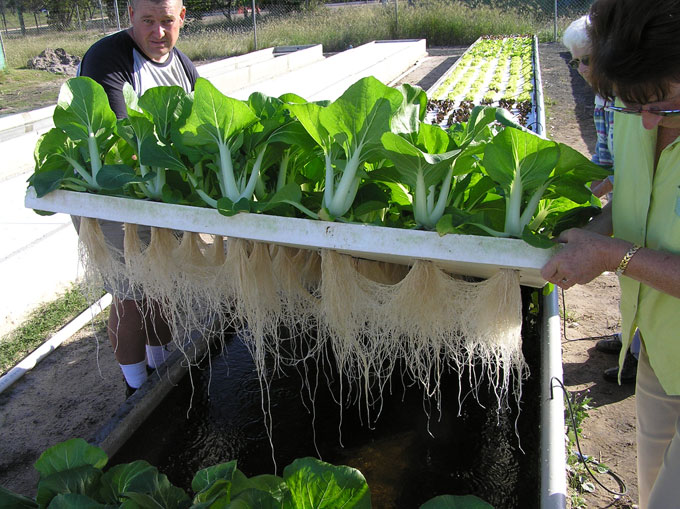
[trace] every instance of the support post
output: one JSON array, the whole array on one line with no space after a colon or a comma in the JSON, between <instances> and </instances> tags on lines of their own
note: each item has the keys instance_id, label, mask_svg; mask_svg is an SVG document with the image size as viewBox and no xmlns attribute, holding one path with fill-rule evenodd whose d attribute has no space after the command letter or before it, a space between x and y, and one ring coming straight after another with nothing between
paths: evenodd
<instances>
[{"instance_id":1,"label":"support post","mask_svg":"<svg viewBox=\"0 0 680 509\"><path fill-rule=\"evenodd\" d=\"M120 19L117 0L114 0L114 8L117 26L117 30L120 31L121 29Z\"/></svg>"},{"instance_id":2,"label":"support post","mask_svg":"<svg viewBox=\"0 0 680 509\"><path fill-rule=\"evenodd\" d=\"M102 0L99 0L99 4L100 10L101 19L104 35L106 32L106 28L104 14L102 2Z\"/></svg>"},{"instance_id":3,"label":"support post","mask_svg":"<svg viewBox=\"0 0 680 509\"><path fill-rule=\"evenodd\" d=\"M256 5L255 0L252 0L252 16L253 26L254 44L254 48L255 52L258 48L257 37L256 14Z\"/></svg>"}]
</instances>

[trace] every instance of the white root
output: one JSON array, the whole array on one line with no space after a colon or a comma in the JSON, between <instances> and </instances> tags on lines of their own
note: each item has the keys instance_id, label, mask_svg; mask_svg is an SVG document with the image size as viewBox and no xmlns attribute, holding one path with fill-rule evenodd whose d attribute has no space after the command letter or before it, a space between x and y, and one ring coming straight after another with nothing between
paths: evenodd
<instances>
[{"instance_id":1,"label":"white root","mask_svg":"<svg viewBox=\"0 0 680 509\"><path fill-rule=\"evenodd\" d=\"M265 386L273 373L266 370L265 357L270 354L274 360L274 372L282 363L294 365L310 359L321 366L330 360L349 382L348 392L338 399L363 402L367 416L381 404L381 396L395 369L400 369L406 383L419 383L426 395L439 401L441 376L450 369L469 376L474 391L485 380L497 397L499 411L507 406L510 391L518 399L528 370L521 351L521 306L519 278L515 271L502 270L487 280L473 283L450 275L426 261L416 261L412 267L357 259L328 250L319 252L229 238L226 253L224 238L217 236L207 241L196 233L184 232L181 243L174 232L153 227L149 246L140 242L134 225L126 225L125 262L108 248L96 221L84 219L79 234L90 262L108 282L125 277L148 298L158 303L177 338L183 338L192 330L207 334L218 332L217 328L234 325L246 341Z\"/></svg>"}]
</instances>

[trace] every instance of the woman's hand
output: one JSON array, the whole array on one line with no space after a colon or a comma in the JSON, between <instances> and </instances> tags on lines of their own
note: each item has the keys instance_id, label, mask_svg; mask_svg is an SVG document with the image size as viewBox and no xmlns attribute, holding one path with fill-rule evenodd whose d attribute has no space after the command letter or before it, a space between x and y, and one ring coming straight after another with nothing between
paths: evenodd
<instances>
[{"instance_id":1,"label":"woman's hand","mask_svg":"<svg viewBox=\"0 0 680 509\"><path fill-rule=\"evenodd\" d=\"M558 240L563 246L547 263L541 270L541 275L548 281L555 284L561 288L567 289L576 284L586 284L604 272L616 270L621 260L632 245L631 243L582 229L571 229L565 231L559 236Z\"/></svg>"}]
</instances>

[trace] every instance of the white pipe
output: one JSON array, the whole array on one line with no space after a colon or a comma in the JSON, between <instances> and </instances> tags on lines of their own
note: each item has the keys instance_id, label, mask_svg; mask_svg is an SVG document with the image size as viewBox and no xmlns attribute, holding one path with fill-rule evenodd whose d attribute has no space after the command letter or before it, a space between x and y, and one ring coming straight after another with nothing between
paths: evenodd
<instances>
[{"instance_id":1,"label":"white pipe","mask_svg":"<svg viewBox=\"0 0 680 509\"><path fill-rule=\"evenodd\" d=\"M74 319L21 361L7 373L0 378L0 394L3 392L26 373L32 369L43 359L59 347L62 343L73 335L89 322L97 314L110 305L112 298L108 293Z\"/></svg>"},{"instance_id":2,"label":"white pipe","mask_svg":"<svg viewBox=\"0 0 680 509\"><path fill-rule=\"evenodd\" d=\"M559 384L554 379L562 381L563 371L562 365L559 308L557 292L555 289L543 298L543 318L541 340L541 430L541 509L565 509L567 494L564 413L564 395Z\"/></svg>"}]
</instances>

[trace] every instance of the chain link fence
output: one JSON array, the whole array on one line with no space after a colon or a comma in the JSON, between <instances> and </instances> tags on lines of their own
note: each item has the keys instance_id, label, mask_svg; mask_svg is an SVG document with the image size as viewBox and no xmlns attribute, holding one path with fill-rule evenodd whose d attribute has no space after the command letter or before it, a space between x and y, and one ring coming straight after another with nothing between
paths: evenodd
<instances>
[{"instance_id":1,"label":"chain link fence","mask_svg":"<svg viewBox=\"0 0 680 509\"><path fill-rule=\"evenodd\" d=\"M128 0L57 0L37 2L29 0L0 0L0 29L6 38L19 37L56 31L74 31L97 30L107 33L129 26ZM321 5L320 0L184 0L187 10L184 33L207 31L252 32L257 41L257 25L273 18L283 17ZM473 8L482 6L510 10L531 15L552 29L554 40L558 37L560 20L573 19L587 13L593 0L450 0L451 3L461 3ZM393 10L395 25L399 24L400 11L417 5L424 0L369 0L326 3L327 7L336 8L348 7L352 5L379 4ZM26 7L31 5L37 7L31 10Z\"/></svg>"}]
</instances>

